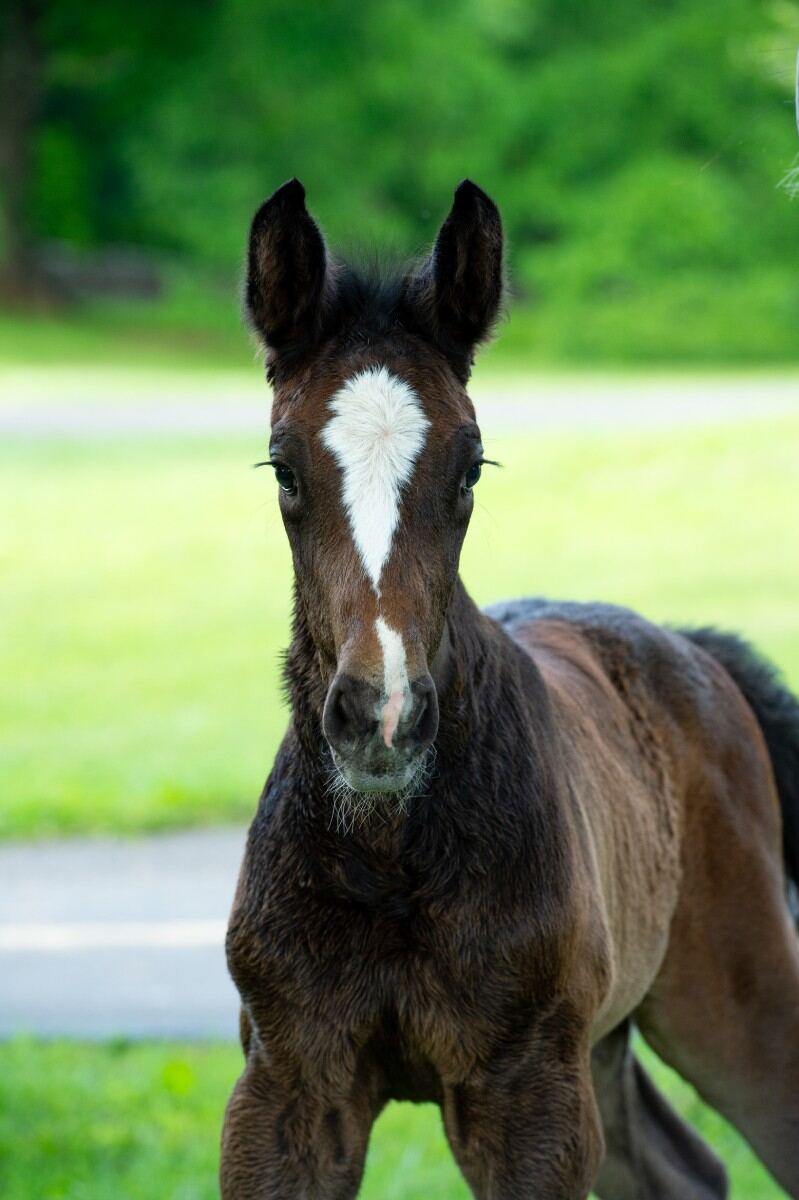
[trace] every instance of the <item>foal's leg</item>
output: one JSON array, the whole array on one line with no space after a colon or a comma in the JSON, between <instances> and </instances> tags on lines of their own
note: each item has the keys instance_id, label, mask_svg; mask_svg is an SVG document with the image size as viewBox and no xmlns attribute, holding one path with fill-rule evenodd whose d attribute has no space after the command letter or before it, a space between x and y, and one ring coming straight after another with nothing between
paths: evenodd
<instances>
[{"instance_id":1,"label":"foal's leg","mask_svg":"<svg viewBox=\"0 0 799 1200\"><path fill-rule=\"evenodd\" d=\"M726 1173L720 1162L693 1130L670 1107L646 1074L630 1048L630 1024L625 1023L602 1040L594 1049L592 1063L595 1088L604 1130L606 1155L593 1189L602 1200L724 1200L728 1193Z\"/></svg>"},{"instance_id":2,"label":"foal's leg","mask_svg":"<svg viewBox=\"0 0 799 1200\"><path fill-rule=\"evenodd\" d=\"M447 1136L458 1165L477 1200L585 1200L590 1191L602 1156L602 1134L590 1073L590 1056L586 1047L580 1054L563 1055L554 1045L549 1052L524 1055L513 1067L444 1087L443 1117Z\"/></svg>"},{"instance_id":3,"label":"foal's leg","mask_svg":"<svg viewBox=\"0 0 799 1200\"><path fill-rule=\"evenodd\" d=\"M694 894L681 906L673 921L670 945L663 968L635 1019L657 1052L696 1087L702 1097L736 1126L793 1200L799 1200L799 943L784 900L781 871L773 853L750 845L745 865L734 861L727 870L718 855L710 884L700 898Z\"/></svg>"},{"instance_id":4,"label":"foal's leg","mask_svg":"<svg viewBox=\"0 0 799 1200\"><path fill-rule=\"evenodd\" d=\"M360 1184L369 1134L376 1111L366 1086L354 1088L351 1096L333 1098L295 1082L292 1086L278 1083L253 1045L244 1071L235 1086L226 1111L222 1137L220 1183L222 1200L354 1200Z\"/></svg>"}]
</instances>

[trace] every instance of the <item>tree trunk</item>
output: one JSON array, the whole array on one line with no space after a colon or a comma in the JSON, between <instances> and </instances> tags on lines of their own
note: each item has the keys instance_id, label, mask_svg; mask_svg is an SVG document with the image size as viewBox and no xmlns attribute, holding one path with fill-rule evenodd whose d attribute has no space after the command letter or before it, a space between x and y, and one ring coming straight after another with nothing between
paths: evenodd
<instances>
[{"instance_id":1,"label":"tree trunk","mask_svg":"<svg viewBox=\"0 0 799 1200\"><path fill-rule=\"evenodd\" d=\"M36 303L45 300L47 291L36 268L29 219L29 210L32 164L33 136L40 103L42 84L42 66L36 29L42 0L6 0L4 17L0 20L0 214L3 226L2 241L3 261L0 267L0 297L10 303Z\"/></svg>"}]
</instances>

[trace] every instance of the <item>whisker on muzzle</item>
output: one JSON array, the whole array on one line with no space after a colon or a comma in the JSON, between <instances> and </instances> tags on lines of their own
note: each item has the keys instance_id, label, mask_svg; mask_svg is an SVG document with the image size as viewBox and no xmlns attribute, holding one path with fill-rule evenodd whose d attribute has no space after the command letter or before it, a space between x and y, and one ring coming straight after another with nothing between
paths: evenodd
<instances>
[{"instance_id":1,"label":"whisker on muzzle","mask_svg":"<svg viewBox=\"0 0 799 1200\"><path fill-rule=\"evenodd\" d=\"M337 766L330 753L324 754L327 778L324 792L331 798L331 812L328 829L335 827L339 834L345 836L364 826L373 818L384 822L387 805L392 815L401 816L407 813L410 802L424 797L435 772L436 749L432 744L421 754L410 779L402 788L379 796L374 793L361 792L351 787Z\"/></svg>"}]
</instances>

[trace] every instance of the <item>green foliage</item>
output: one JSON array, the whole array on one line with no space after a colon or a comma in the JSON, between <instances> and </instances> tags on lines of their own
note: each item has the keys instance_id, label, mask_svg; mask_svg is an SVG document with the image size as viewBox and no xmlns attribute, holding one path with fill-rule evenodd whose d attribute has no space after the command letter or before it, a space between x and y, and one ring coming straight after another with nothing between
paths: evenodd
<instances>
[{"instance_id":1,"label":"green foliage","mask_svg":"<svg viewBox=\"0 0 799 1200\"><path fill-rule=\"evenodd\" d=\"M220 1045L133 1044L125 1042L96 1045L18 1039L0 1046L0 1192L5 1200L195 1200L211 1200L219 1195L216 1179L222 1112L242 1062L238 1048ZM361 1200L467 1200L469 1193L454 1165L442 1131L439 1113L434 1107L393 1103L378 1120L370 1144ZM643 1057L662 1089L720 1154L730 1170L733 1200L777 1200L782 1194L738 1136L724 1122L699 1102L692 1090L643 1049Z\"/></svg>"},{"instance_id":2,"label":"green foliage","mask_svg":"<svg viewBox=\"0 0 799 1200\"><path fill-rule=\"evenodd\" d=\"M45 102L36 138L32 220L39 235L89 244L123 241L179 251L201 268L234 273L240 261L247 224L259 200L291 174L305 181L312 205L334 242L414 250L429 240L459 178L471 175L500 200L508 229L512 280L529 314L518 330L526 352L556 359L790 359L799 351L799 297L794 268L799 252L799 210L779 183L791 166L796 150L791 94L799 15L796 0L663 0L647 5L631 0L389 0L205 0L205 4L66 4L50 2L43 25Z\"/></svg>"},{"instance_id":3,"label":"green foliage","mask_svg":"<svg viewBox=\"0 0 799 1200\"><path fill-rule=\"evenodd\" d=\"M33 148L34 159L30 219L34 232L43 238L56 238L87 246L116 242L148 243L154 229L142 215L139 183L130 169L125 141L160 103L165 91L179 86L187 66L211 34L212 0L172 0L167 8L156 0L140 0L133 6L122 0L105 0L101 5L87 5L79 0L46 0L41 4L36 38L41 74L40 118Z\"/></svg>"},{"instance_id":4,"label":"green foliage","mask_svg":"<svg viewBox=\"0 0 799 1200\"><path fill-rule=\"evenodd\" d=\"M265 455L260 439L138 441L130 437L102 443L10 442L0 451L0 510L13 515L0 532L0 675L7 683L0 691L0 836L110 830L127 831L249 817L288 719L279 690L280 653L289 635L291 567L271 474L249 467ZM799 467L799 426L794 418L703 431L525 435L487 440L487 450L505 469L484 473L463 558L464 577L480 603L526 593L631 604L657 620L718 623L750 635L799 683L799 574L795 546L795 493ZM167 375L150 370L123 374L99 369L48 372L49 393L69 407L75 396L158 406L167 390L174 404L223 405L226 396L261 396L259 379ZM526 541L518 543L521 513ZM489 430L489 401L481 409Z\"/></svg>"}]
</instances>

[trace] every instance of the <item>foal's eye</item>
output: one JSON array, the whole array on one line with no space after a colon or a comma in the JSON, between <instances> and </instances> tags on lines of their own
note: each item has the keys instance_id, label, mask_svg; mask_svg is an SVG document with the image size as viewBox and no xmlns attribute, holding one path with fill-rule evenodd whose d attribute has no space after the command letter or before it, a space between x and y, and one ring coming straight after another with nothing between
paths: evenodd
<instances>
[{"instance_id":1,"label":"foal's eye","mask_svg":"<svg viewBox=\"0 0 799 1200\"><path fill-rule=\"evenodd\" d=\"M274 470L276 479L282 491L291 497L297 494L297 481L293 472L286 466L282 464L274 464Z\"/></svg>"},{"instance_id":2,"label":"foal's eye","mask_svg":"<svg viewBox=\"0 0 799 1200\"><path fill-rule=\"evenodd\" d=\"M479 480L481 476L482 463L478 461L469 468L465 474L463 482L463 487L467 490L471 490Z\"/></svg>"}]
</instances>

